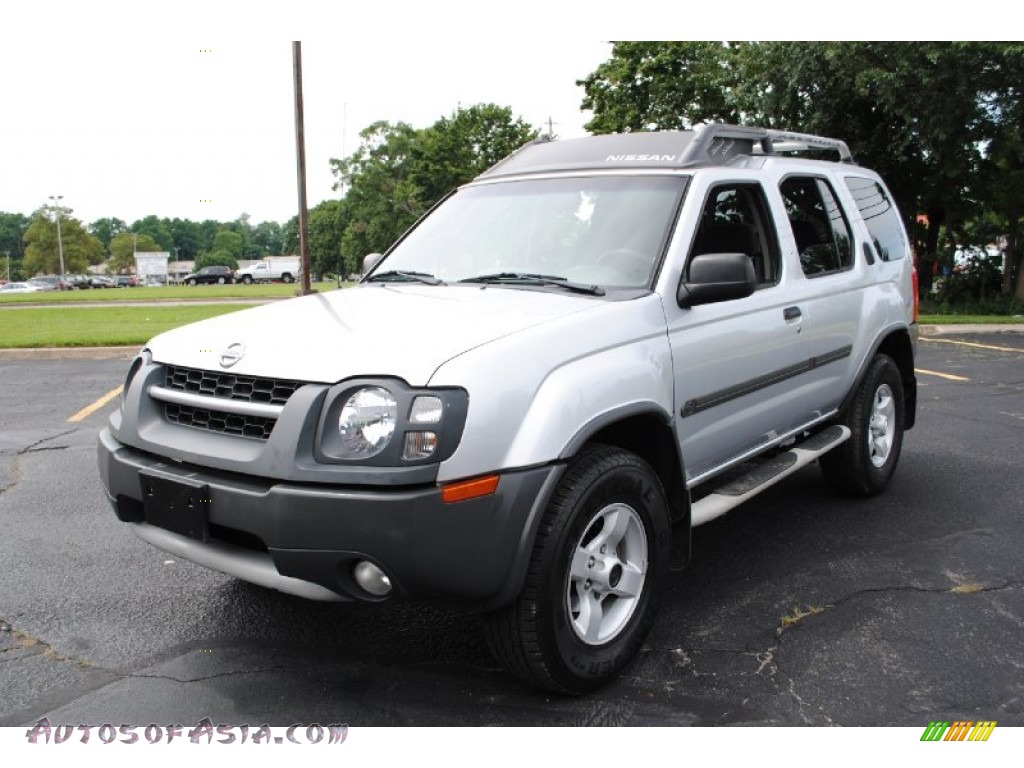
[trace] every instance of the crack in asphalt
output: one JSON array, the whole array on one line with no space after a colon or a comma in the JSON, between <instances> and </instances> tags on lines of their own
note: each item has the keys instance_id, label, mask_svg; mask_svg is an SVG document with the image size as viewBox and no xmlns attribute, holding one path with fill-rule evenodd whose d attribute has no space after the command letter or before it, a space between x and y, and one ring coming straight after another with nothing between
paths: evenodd
<instances>
[{"instance_id":1,"label":"crack in asphalt","mask_svg":"<svg viewBox=\"0 0 1024 768\"><path fill-rule=\"evenodd\" d=\"M691 654L712 653L736 656L751 657L759 663L753 674L760 676L767 672L766 679L770 681L777 692L787 694L797 703L799 717L809 726L817 723L806 711L815 708L828 725L841 725L820 705L814 705L803 698L797 690L796 680L781 668L775 654L780 650L786 633L814 616L819 616L862 596L886 593L912 593L966 595L994 593L1024 586L1024 580L1008 579L1001 583L987 586L968 584L957 584L947 587L892 586L860 589L833 601L815 606L805 612L797 608L797 618L789 621L782 620L774 629L776 640L764 650L758 651L734 648L694 647L688 649L676 648L648 647L646 651L672 654L681 659L680 667L689 669L690 676L697 677L716 674L709 672L701 672L695 668ZM678 684L682 679L666 680L654 680L640 676L631 676L627 679L645 683L659 682L668 685ZM787 685L780 685L775 676L783 678ZM750 673L740 670L741 677ZM1008 616L1019 623L1020 618Z\"/></svg>"},{"instance_id":2,"label":"crack in asphalt","mask_svg":"<svg viewBox=\"0 0 1024 768\"><path fill-rule=\"evenodd\" d=\"M11 477L10 481L0 486L0 495L16 486L22 480L22 473L20 461L20 457L30 453L35 453L46 451L64 450L71 447L67 445L53 446L43 446L43 444L77 432L79 428L73 428L38 439L29 445L15 451L0 451L0 456L6 453L13 456L9 469Z\"/></svg>"},{"instance_id":3,"label":"crack in asphalt","mask_svg":"<svg viewBox=\"0 0 1024 768\"><path fill-rule=\"evenodd\" d=\"M147 674L132 673L124 674L118 674L118 679L149 679L166 680L182 684L189 684L197 682L202 682L219 678L241 675L260 674L267 672L285 671L288 667L277 666L248 670L237 670L218 673L190 679L180 679L169 675Z\"/></svg>"},{"instance_id":4,"label":"crack in asphalt","mask_svg":"<svg viewBox=\"0 0 1024 768\"><path fill-rule=\"evenodd\" d=\"M78 428L73 428L61 432L57 434L41 438L28 446L17 451L17 455L23 455L27 453L34 452L41 450L50 450L66 448L70 446L58 446L43 448L37 448L42 444L77 432Z\"/></svg>"}]
</instances>

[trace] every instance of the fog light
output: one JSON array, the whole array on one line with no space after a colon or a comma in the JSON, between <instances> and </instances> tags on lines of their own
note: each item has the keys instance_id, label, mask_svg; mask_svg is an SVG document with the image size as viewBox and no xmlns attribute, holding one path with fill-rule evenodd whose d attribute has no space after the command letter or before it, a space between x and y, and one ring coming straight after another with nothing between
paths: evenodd
<instances>
[{"instance_id":1,"label":"fog light","mask_svg":"<svg viewBox=\"0 0 1024 768\"><path fill-rule=\"evenodd\" d=\"M376 565L368 561L361 561L354 566L353 575L359 586L372 595L380 597L388 595L392 589L390 580L384 572Z\"/></svg>"},{"instance_id":2,"label":"fog light","mask_svg":"<svg viewBox=\"0 0 1024 768\"><path fill-rule=\"evenodd\" d=\"M436 433L432 432L406 432L403 453L403 458L407 460L419 460L429 458L436 450L438 443L438 438Z\"/></svg>"}]
</instances>

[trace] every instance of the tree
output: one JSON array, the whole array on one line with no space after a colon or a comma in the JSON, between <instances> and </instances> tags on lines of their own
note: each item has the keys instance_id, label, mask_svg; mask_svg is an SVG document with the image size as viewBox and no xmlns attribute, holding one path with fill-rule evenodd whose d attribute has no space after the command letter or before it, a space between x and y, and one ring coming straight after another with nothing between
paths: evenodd
<instances>
[{"instance_id":1,"label":"tree","mask_svg":"<svg viewBox=\"0 0 1024 768\"><path fill-rule=\"evenodd\" d=\"M13 281L22 278L22 260L24 252L24 236L31 220L22 214L0 212L0 267L0 276L7 277L8 266L10 266L10 276Z\"/></svg>"},{"instance_id":2,"label":"tree","mask_svg":"<svg viewBox=\"0 0 1024 768\"><path fill-rule=\"evenodd\" d=\"M108 271L118 274L130 273L135 271L135 252L158 252L162 250L153 238L146 234L139 235L129 232L124 232L117 235L111 240L110 247L111 257L108 263Z\"/></svg>"},{"instance_id":3,"label":"tree","mask_svg":"<svg viewBox=\"0 0 1024 768\"><path fill-rule=\"evenodd\" d=\"M204 249L200 225L195 222L185 219L176 218L167 222L166 226L172 238L175 257L179 260L186 261L195 259L200 251ZM212 242L206 247L208 249Z\"/></svg>"},{"instance_id":4,"label":"tree","mask_svg":"<svg viewBox=\"0 0 1024 768\"><path fill-rule=\"evenodd\" d=\"M736 43L632 41L614 43L611 57L586 78L576 82L586 91L581 108L594 111L594 117L585 127L595 134L641 130L675 130L687 128L701 121L738 122L739 115L729 101L730 63L738 47Z\"/></svg>"},{"instance_id":5,"label":"tree","mask_svg":"<svg viewBox=\"0 0 1024 768\"><path fill-rule=\"evenodd\" d=\"M343 202L336 200L328 200L322 202L309 211L308 231L311 268L314 273L321 275L330 273L344 276L354 270L353 265L346 263L342 256L342 244L345 226L344 209Z\"/></svg>"},{"instance_id":6,"label":"tree","mask_svg":"<svg viewBox=\"0 0 1024 768\"><path fill-rule=\"evenodd\" d=\"M128 230L127 224L119 218L110 217L99 219L89 224L88 228L89 232L97 238L102 244L105 249L109 249L112 241L115 236Z\"/></svg>"},{"instance_id":7,"label":"tree","mask_svg":"<svg viewBox=\"0 0 1024 768\"><path fill-rule=\"evenodd\" d=\"M265 221L257 225L252 232L251 241L259 256L280 255L284 254L284 244L281 225L271 221Z\"/></svg>"},{"instance_id":8,"label":"tree","mask_svg":"<svg viewBox=\"0 0 1024 768\"><path fill-rule=\"evenodd\" d=\"M134 222L131 227L132 231L138 234L147 234L157 242L159 251L172 252L174 244L173 239L167 226L165 218L164 221L154 215L150 215Z\"/></svg>"},{"instance_id":9,"label":"tree","mask_svg":"<svg viewBox=\"0 0 1024 768\"><path fill-rule=\"evenodd\" d=\"M344 191L344 231L341 250L353 266L367 253L385 250L431 206L457 186L466 182L538 134L522 120L514 117L510 109L489 103L456 110L451 116L441 118L428 128L418 130L405 123L376 122L363 130L361 147L348 159L331 159L332 170L337 179L335 189Z\"/></svg>"},{"instance_id":10,"label":"tree","mask_svg":"<svg viewBox=\"0 0 1024 768\"><path fill-rule=\"evenodd\" d=\"M859 162L878 171L885 178L917 242L917 252L923 257L922 290L928 287L942 232L961 232L967 219L986 211L992 204L980 185L985 146L999 139L1005 147L1013 144L1006 134L1021 136L1020 124L1011 118L1020 105L1024 45L977 42L698 43L615 43L611 58L580 83L586 92L582 106L596 112L588 127L596 132L689 127L698 122L719 120L835 136L845 139ZM927 228L919 232L913 227L918 214L927 214Z\"/></svg>"},{"instance_id":11,"label":"tree","mask_svg":"<svg viewBox=\"0 0 1024 768\"><path fill-rule=\"evenodd\" d=\"M426 209L427 203L421 198L419 189L409 178L409 153L416 136L416 130L404 123L377 122L361 131L362 145L350 158L343 160L331 159L332 170L338 179L334 189L348 188L345 198L350 217L342 245L343 252L352 253L358 258L367 253L386 250Z\"/></svg>"},{"instance_id":12,"label":"tree","mask_svg":"<svg viewBox=\"0 0 1024 768\"><path fill-rule=\"evenodd\" d=\"M242 254L243 236L237 232L225 229L216 233L213 240L213 252L225 252L234 259L240 258Z\"/></svg>"},{"instance_id":13,"label":"tree","mask_svg":"<svg viewBox=\"0 0 1024 768\"><path fill-rule=\"evenodd\" d=\"M221 249L210 252L201 254L195 261L195 270L210 266L226 266L233 270L238 268L237 260L229 251Z\"/></svg>"},{"instance_id":14,"label":"tree","mask_svg":"<svg viewBox=\"0 0 1024 768\"><path fill-rule=\"evenodd\" d=\"M35 212L24 234L25 254L23 261L23 272L28 275L60 273L60 260L55 215L60 214L61 240L63 247L65 273L84 272L88 264L98 264L104 260L103 247L99 240L87 232L80 221L70 216L71 209L45 206Z\"/></svg>"}]
</instances>

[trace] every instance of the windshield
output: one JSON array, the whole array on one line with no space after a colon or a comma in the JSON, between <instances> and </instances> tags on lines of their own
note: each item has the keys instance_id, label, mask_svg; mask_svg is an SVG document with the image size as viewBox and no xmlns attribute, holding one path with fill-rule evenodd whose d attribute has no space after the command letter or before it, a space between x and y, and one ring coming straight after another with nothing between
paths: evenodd
<instances>
[{"instance_id":1,"label":"windshield","mask_svg":"<svg viewBox=\"0 0 1024 768\"><path fill-rule=\"evenodd\" d=\"M433 277L448 283L504 274L543 276L599 286L637 288L650 286L686 180L677 176L606 176L524 180L483 185L461 189L423 220L380 264L375 273L410 274Z\"/></svg>"}]
</instances>

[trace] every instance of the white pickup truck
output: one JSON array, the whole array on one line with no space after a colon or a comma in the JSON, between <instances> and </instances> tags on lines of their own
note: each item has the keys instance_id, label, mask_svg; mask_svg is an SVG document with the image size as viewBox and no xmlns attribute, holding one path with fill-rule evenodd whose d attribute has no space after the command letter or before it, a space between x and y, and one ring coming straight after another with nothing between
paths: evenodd
<instances>
[{"instance_id":1,"label":"white pickup truck","mask_svg":"<svg viewBox=\"0 0 1024 768\"><path fill-rule=\"evenodd\" d=\"M268 282L279 279L285 283L290 283L297 279L300 273L300 261L298 256L268 258L236 272L235 281L250 284L254 282Z\"/></svg>"}]
</instances>

